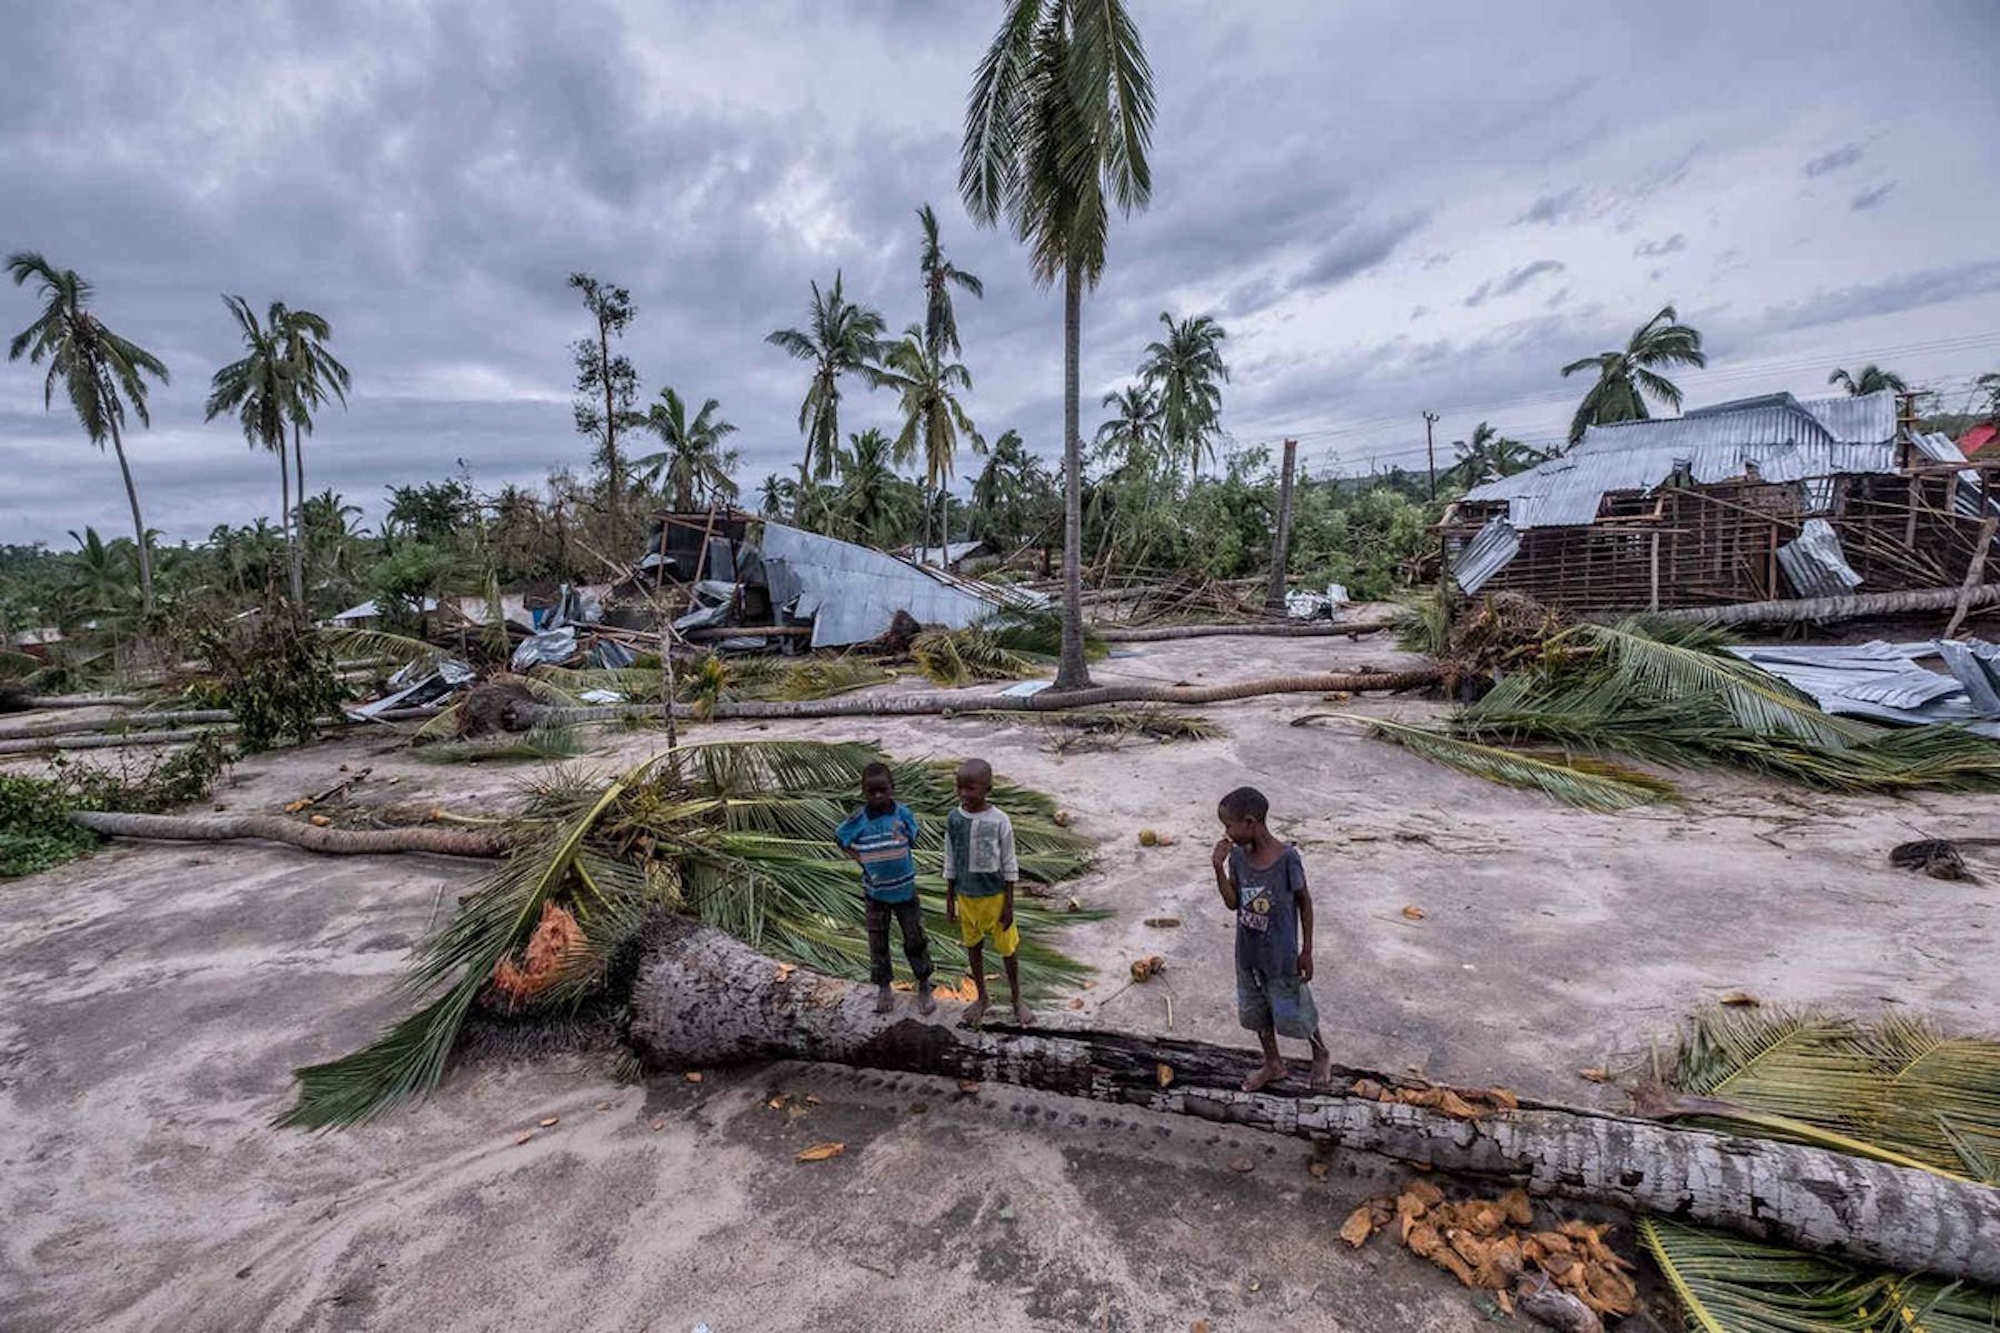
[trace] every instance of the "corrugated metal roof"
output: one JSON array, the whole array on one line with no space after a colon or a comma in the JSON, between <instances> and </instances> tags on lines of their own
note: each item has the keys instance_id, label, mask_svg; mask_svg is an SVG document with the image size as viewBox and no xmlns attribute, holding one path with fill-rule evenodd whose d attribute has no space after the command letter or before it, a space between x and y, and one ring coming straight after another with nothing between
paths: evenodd
<instances>
[{"instance_id":1,"label":"corrugated metal roof","mask_svg":"<svg viewBox=\"0 0 2000 1333\"><path fill-rule=\"evenodd\" d=\"M1513 560L1522 545L1519 533L1506 519L1496 517L1488 522L1473 539L1466 543L1453 564L1453 577L1463 592L1473 595L1492 577Z\"/></svg>"},{"instance_id":2,"label":"corrugated metal roof","mask_svg":"<svg viewBox=\"0 0 2000 1333\"><path fill-rule=\"evenodd\" d=\"M1575 449L1524 472L1475 487L1463 497L1468 501L1504 501L1515 529L1594 523L1606 493L1653 490L1683 468L1699 483L1710 484L1753 476L1776 483L1847 474L1888 473L1895 469L1894 395L1871 395L1864 399L1798 400L1783 394L1700 409L1679 418L1590 427ZM1831 495L1827 487L1806 486L1808 512L1824 509Z\"/></svg>"},{"instance_id":3,"label":"corrugated metal roof","mask_svg":"<svg viewBox=\"0 0 2000 1333\"><path fill-rule=\"evenodd\" d=\"M1862 579L1847 562L1838 535L1827 521L1816 518L1805 521L1799 537L1778 547L1777 559L1795 593L1801 597L1833 597L1847 595L1862 585Z\"/></svg>"},{"instance_id":4,"label":"corrugated metal roof","mask_svg":"<svg viewBox=\"0 0 2000 1333\"><path fill-rule=\"evenodd\" d=\"M1974 639L1966 643L1945 641L1893 644L1877 641L1862 645L1820 646L1736 647L1730 651L1796 686L1815 699L1826 712L1913 725L1952 722L1985 736L2000 734L2000 650ZM1954 674L1948 675L1919 666L1918 658L1941 655Z\"/></svg>"},{"instance_id":5,"label":"corrugated metal roof","mask_svg":"<svg viewBox=\"0 0 2000 1333\"><path fill-rule=\"evenodd\" d=\"M812 647L842 646L872 641L888 629L898 610L906 611L921 623L962 629L992 615L1001 603L999 596L976 594L961 581L942 582L937 575L879 551L765 521L759 545L767 566L778 565L800 589L792 614L813 617Z\"/></svg>"}]
</instances>

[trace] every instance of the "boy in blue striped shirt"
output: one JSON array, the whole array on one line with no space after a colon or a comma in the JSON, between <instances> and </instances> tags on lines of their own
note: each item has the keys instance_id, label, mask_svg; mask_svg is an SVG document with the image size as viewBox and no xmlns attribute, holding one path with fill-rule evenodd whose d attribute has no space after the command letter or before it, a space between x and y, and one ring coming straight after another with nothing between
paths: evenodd
<instances>
[{"instance_id":1,"label":"boy in blue striped shirt","mask_svg":"<svg viewBox=\"0 0 2000 1333\"><path fill-rule=\"evenodd\" d=\"M934 1014L937 1005L931 993L932 962L916 889L916 867L913 855L918 829L913 812L896 800L892 775L885 763L870 763L862 772L863 807L849 816L834 832L838 847L861 866L871 964L871 979L879 990L874 1011L884 1015L894 1008L888 926L892 917L900 929L905 953L915 980L919 1014Z\"/></svg>"}]
</instances>

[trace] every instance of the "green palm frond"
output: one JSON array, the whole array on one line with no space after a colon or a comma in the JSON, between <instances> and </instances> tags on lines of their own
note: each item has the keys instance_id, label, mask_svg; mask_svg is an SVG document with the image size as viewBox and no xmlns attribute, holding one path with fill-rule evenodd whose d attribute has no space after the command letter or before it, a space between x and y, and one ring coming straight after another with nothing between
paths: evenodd
<instances>
[{"instance_id":1,"label":"green palm frond","mask_svg":"<svg viewBox=\"0 0 2000 1333\"><path fill-rule=\"evenodd\" d=\"M319 627L317 632L333 654L340 659L382 658L404 664L430 660L439 655L441 650L420 638L377 629Z\"/></svg>"},{"instance_id":2,"label":"green palm frond","mask_svg":"<svg viewBox=\"0 0 2000 1333\"><path fill-rule=\"evenodd\" d=\"M1466 774L1511 787L1538 790L1564 803L1599 812L1612 812L1680 797L1677 786L1665 779L1615 762L1575 755L1536 755L1474 742L1418 726L1339 713L1308 713L1292 720L1295 727L1324 719L1362 726L1429 759Z\"/></svg>"},{"instance_id":3,"label":"green palm frond","mask_svg":"<svg viewBox=\"0 0 2000 1333\"><path fill-rule=\"evenodd\" d=\"M1614 683L1635 698L1650 703L1672 705L1713 700L1723 708L1734 725L1755 733L1796 737L1822 747L1838 749L1880 737L1882 729L1823 713L1815 701L1780 679L1721 650L1727 638L1711 628L1627 621L1617 626L1582 626L1571 632L1602 651L1611 669Z\"/></svg>"},{"instance_id":4,"label":"green palm frond","mask_svg":"<svg viewBox=\"0 0 2000 1333\"><path fill-rule=\"evenodd\" d=\"M860 658L841 657L822 659L812 659L788 669L774 682L771 693L777 699L797 701L828 698L885 683L897 678L893 670Z\"/></svg>"},{"instance_id":5,"label":"green palm frond","mask_svg":"<svg viewBox=\"0 0 2000 1333\"><path fill-rule=\"evenodd\" d=\"M911 643L911 657L925 676L938 685L955 688L981 681L1016 680L1042 675L1044 663L1001 644L991 632L977 627L960 630L931 630L917 636Z\"/></svg>"},{"instance_id":6,"label":"green palm frond","mask_svg":"<svg viewBox=\"0 0 2000 1333\"><path fill-rule=\"evenodd\" d=\"M572 759L583 753L585 746L574 728L558 725L538 725L525 732L514 735L429 746L416 751L415 756L423 761L438 763L469 763L506 760L556 762Z\"/></svg>"},{"instance_id":7,"label":"green palm frond","mask_svg":"<svg viewBox=\"0 0 2000 1333\"><path fill-rule=\"evenodd\" d=\"M412 737L417 745L454 740L461 734L464 727L463 716L464 701L462 697L455 700L419 726Z\"/></svg>"},{"instance_id":8,"label":"green palm frond","mask_svg":"<svg viewBox=\"0 0 2000 1333\"><path fill-rule=\"evenodd\" d=\"M1976 1038L1947 1036L1920 1019L1889 1015L1853 1035L1853 1045L1871 1062L1885 1082L1885 1112L1870 1134L1882 1143L1988 1184L2000 1184L1995 1168L2000 1164L2000 1043Z\"/></svg>"}]
</instances>

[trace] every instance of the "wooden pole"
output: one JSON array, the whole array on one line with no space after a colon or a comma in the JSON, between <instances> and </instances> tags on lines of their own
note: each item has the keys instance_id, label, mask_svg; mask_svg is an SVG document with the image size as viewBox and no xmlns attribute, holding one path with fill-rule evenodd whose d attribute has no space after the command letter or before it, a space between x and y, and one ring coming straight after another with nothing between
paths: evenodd
<instances>
[{"instance_id":1,"label":"wooden pole","mask_svg":"<svg viewBox=\"0 0 2000 1333\"><path fill-rule=\"evenodd\" d=\"M1968 613L1973 594L1983 583L1988 553L1996 531L1996 517L1989 512L1981 524L1972 554L1955 605L1954 612L1943 634L1944 638L1954 638Z\"/></svg>"},{"instance_id":2,"label":"wooden pole","mask_svg":"<svg viewBox=\"0 0 2000 1333\"><path fill-rule=\"evenodd\" d=\"M1274 616L1285 616L1286 602L1289 549L1293 511L1293 494L1296 460L1297 440L1287 438L1284 442L1279 495L1279 502L1271 577L1266 599L1266 611Z\"/></svg>"}]
</instances>

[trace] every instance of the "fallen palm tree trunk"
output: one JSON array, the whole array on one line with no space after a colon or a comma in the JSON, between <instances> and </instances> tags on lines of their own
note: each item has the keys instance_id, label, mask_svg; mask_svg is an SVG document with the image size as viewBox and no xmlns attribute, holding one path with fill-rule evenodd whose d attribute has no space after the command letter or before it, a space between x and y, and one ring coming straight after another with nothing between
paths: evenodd
<instances>
[{"instance_id":1,"label":"fallen palm tree trunk","mask_svg":"<svg viewBox=\"0 0 2000 1333\"><path fill-rule=\"evenodd\" d=\"M2000 1282L2000 1189L1804 1146L1682 1128L1611 1114L1532 1103L1469 1120L1364 1094L1362 1072L1337 1069L1334 1095L1300 1097L1239 1091L1238 1081L1256 1065L1254 1053L1194 1042L1154 1041L1105 1032L967 1031L910 1017L877 1017L865 989L781 965L726 934L676 918L662 923L648 944L631 999L631 1038L643 1056L661 1068L771 1059L801 1059L1004 1083L1331 1143L1454 1172L1509 1178L1538 1192L1668 1217L1869 1264L1989 1283Z\"/></svg>"},{"instance_id":2,"label":"fallen palm tree trunk","mask_svg":"<svg viewBox=\"0 0 2000 1333\"><path fill-rule=\"evenodd\" d=\"M1318 694L1405 690L1433 686L1443 678L1443 668L1427 667L1403 671L1331 673L1260 679L1212 686L1105 685L1057 694L1052 689L1024 696L1001 693L940 693L784 701L724 702L705 709L675 704L674 717L701 720L953 715L969 712L1048 712L1125 703L1199 705L1294 693ZM566 725L664 715L659 705L613 705L579 708L515 701L510 713L510 725L519 730L545 725Z\"/></svg>"},{"instance_id":3,"label":"fallen palm tree trunk","mask_svg":"<svg viewBox=\"0 0 2000 1333\"><path fill-rule=\"evenodd\" d=\"M189 743L230 729L221 727L158 732L110 733L97 732L0 741L0 756L16 754L32 754L55 750L81 750L172 745Z\"/></svg>"},{"instance_id":4,"label":"fallen palm tree trunk","mask_svg":"<svg viewBox=\"0 0 2000 1333\"><path fill-rule=\"evenodd\" d=\"M155 713L122 713L106 719L53 720L0 729L0 742L75 734L113 734L122 729L180 728L235 721L233 712L222 709L180 710Z\"/></svg>"},{"instance_id":5,"label":"fallen palm tree trunk","mask_svg":"<svg viewBox=\"0 0 2000 1333\"><path fill-rule=\"evenodd\" d=\"M1395 622L1389 619L1345 623L1338 622L1211 624L1183 625L1132 628L1122 627L1106 627L1094 630L1097 637L1108 643L1136 643L1170 641L1208 637L1269 637L1273 638L1354 637L1395 629Z\"/></svg>"},{"instance_id":6,"label":"fallen palm tree trunk","mask_svg":"<svg viewBox=\"0 0 2000 1333\"><path fill-rule=\"evenodd\" d=\"M72 823L101 835L151 840L208 842L240 840L276 841L327 855L358 855L420 852L467 857L489 858L502 855L518 841L518 835L504 828L476 829L405 828L376 830L353 830L324 827L278 815L216 815L182 816L81 811L70 814Z\"/></svg>"},{"instance_id":7,"label":"fallen palm tree trunk","mask_svg":"<svg viewBox=\"0 0 2000 1333\"><path fill-rule=\"evenodd\" d=\"M23 711L33 711L106 707L141 707L149 701L141 697L120 695L69 695L47 696L23 695L13 705Z\"/></svg>"},{"instance_id":8,"label":"fallen palm tree trunk","mask_svg":"<svg viewBox=\"0 0 2000 1333\"><path fill-rule=\"evenodd\" d=\"M1962 601L1967 610L2000 605L2000 583L1965 589L1954 587L1821 598L1770 601L1664 611L1648 618L1721 626L1745 624L1808 624L1877 616L1957 610Z\"/></svg>"}]
</instances>

